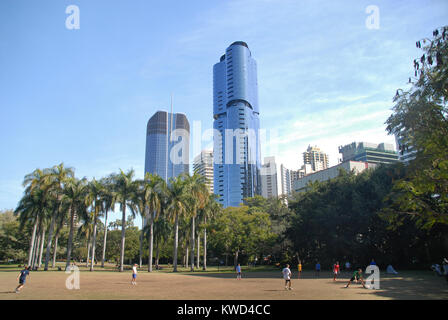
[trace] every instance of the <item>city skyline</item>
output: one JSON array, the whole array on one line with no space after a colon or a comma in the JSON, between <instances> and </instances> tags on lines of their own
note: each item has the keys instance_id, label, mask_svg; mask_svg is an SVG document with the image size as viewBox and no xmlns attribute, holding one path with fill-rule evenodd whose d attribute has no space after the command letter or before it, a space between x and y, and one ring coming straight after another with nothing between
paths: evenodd
<instances>
[{"instance_id":1,"label":"city skyline","mask_svg":"<svg viewBox=\"0 0 448 320\"><path fill-rule=\"evenodd\" d=\"M244 3L232 1L221 4L200 3L193 8L183 5L172 14L186 26L183 30L162 29L169 26L141 1L137 1L131 8L119 3L111 8L109 15L102 13L104 3L95 4L79 1L81 24L79 30L65 30L65 2L55 6L46 0L38 4L13 4L3 1L0 7L1 32L5 40L2 44L0 84L4 90L1 97L2 138L1 147L8 155L1 160L0 183L0 208L15 208L23 190L21 185L24 175L39 167L49 167L61 162L76 168L76 176L99 177L121 169L134 168L138 177L143 175L145 142L141 133L149 116L159 109L168 108L170 93L174 91L174 112L186 113L191 122L201 121L205 129L210 128L211 84L210 68L224 45L243 39L257 54L257 61L262 67L259 71L261 109L263 113L260 127L278 130L280 138L276 160L291 169L298 169L301 163L297 159L308 144L317 145L329 154L330 166L337 164L338 146L353 142L358 135L363 141L394 143L394 137L387 135L384 129L396 89L405 87L406 78L412 75L412 61L417 55L414 42L430 35L433 29L442 25L447 3L433 0L430 6L423 6L418 2L378 3L381 21L379 30L368 30L365 26L365 8L371 3L360 1L333 5L329 3L298 4L281 0L282 6L265 1L259 3L255 9L251 1ZM246 18L227 26L223 14L230 12ZM162 26L142 39L138 36L149 30L153 24ZM18 24L32 16L35 28ZM184 18L184 13L198 10L189 21ZM117 26L108 25L110 18L121 19ZM156 11L167 14L168 8L161 4ZM266 21L266 25L253 25L258 20ZM147 12L152 19L145 20ZM227 28L227 34L218 33ZM263 151L262 156L271 155ZM405 25L411 19L413 24Z\"/></svg>"}]
</instances>

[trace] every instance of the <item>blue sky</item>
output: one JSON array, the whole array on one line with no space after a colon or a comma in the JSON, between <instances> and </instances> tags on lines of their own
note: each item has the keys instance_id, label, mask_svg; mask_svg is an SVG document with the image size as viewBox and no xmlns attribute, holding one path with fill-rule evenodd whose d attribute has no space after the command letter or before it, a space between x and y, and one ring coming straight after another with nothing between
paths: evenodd
<instances>
[{"instance_id":1,"label":"blue sky","mask_svg":"<svg viewBox=\"0 0 448 320\"><path fill-rule=\"evenodd\" d=\"M224 1L76 0L2 0L0 4L0 159L0 209L15 207L23 192L21 185L24 175L38 168L50 167L61 162L76 169L76 175L99 178L119 169L135 168L137 177L143 177L146 122L155 111L169 108L171 92L174 100L174 111L186 113L190 123L200 120L203 130L212 127L212 67L232 42L239 40L247 42L258 65L258 74L261 127L277 133L276 151L266 151L263 156L274 155L289 168L296 169L301 165L302 153L309 144L317 145L330 155L330 164L337 164L337 146L355 141L394 142L393 137L386 135L384 122L389 115L396 88L403 88L412 72L412 60L420 54L414 42L432 34L433 29L447 23L448 1L412 1L358 0L350 1L228 0ZM65 25L67 6L73 4L80 8L80 30L68 30ZM369 14L365 12L368 5L376 5L380 11L379 29L367 29L365 22Z\"/></svg>"}]
</instances>

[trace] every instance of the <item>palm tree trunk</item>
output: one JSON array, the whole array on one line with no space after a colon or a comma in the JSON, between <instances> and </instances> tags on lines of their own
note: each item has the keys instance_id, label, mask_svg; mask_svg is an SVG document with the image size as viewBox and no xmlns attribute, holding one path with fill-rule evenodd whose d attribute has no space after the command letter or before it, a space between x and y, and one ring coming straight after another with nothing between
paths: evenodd
<instances>
[{"instance_id":1,"label":"palm tree trunk","mask_svg":"<svg viewBox=\"0 0 448 320\"><path fill-rule=\"evenodd\" d=\"M198 270L200 267L200 235L198 231L197 244L197 257L196 266Z\"/></svg>"},{"instance_id":2,"label":"palm tree trunk","mask_svg":"<svg viewBox=\"0 0 448 320\"><path fill-rule=\"evenodd\" d=\"M178 246L178 225L178 215L176 215L175 218L175 236L174 243L173 262L173 272L177 272L177 264Z\"/></svg>"},{"instance_id":3,"label":"palm tree trunk","mask_svg":"<svg viewBox=\"0 0 448 320\"><path fill-rule=\"evenodd\" d=\"M90 271L93 271L94 269L95 253L96 245L96 241L97 223L97 219L95 215L94 227L93 228L93 233L92 248L91 255L92 259L90 267Z\"/></svg>"},{"instance_id":4,"label":"palm tree trunk","mask_svg":"<svg viewBox=\"0 0 448 320\"><path fill-rule=\"evenodd\" d=\"M28 266L31 266L33 259L34 251L36 236L37 229L38 223L38 219L37 217L33 227L33 230L30 242L29 254L28 259Z\"/></svg>"},{"instance_id":5,"label":"palm tree trunk","mask_svg":"<svg viewBox=\"0 0 448 320\"><path fill-rule=\"evenodd\" d=\"M74 221L75 211L71 206L70 211L70 228L68 241L67 248L66 271L70 265L71 261L72 244L73 240L74 226Z\"/></svg>"},{"instance_id":6,"label":"palm tree trunk","mask_svg":"<svg viewBox=\"0 0 448 320\"><path fill-rule=\"evenodd\" d=\"M203 257L203 270L205 271L207 268L206 264L207 260L207 232L205 227L204 229L204 240ZM206 218L204 218L205 224L206 222Z\"/></svg>"},{"instance_id":7,"label":"palm tree trunk","mask_svg":"<svg viewBox=\"0 0 448 320\"><path fill-rule=\"evenodd\" d=\"M33 257L32 267L34 270L34 268L37 264L39 250L41 237L40 230L38 232L37 240L37 244L35 244L34 252Z\"/></svg>"},{"instance_id":8,"label":"palm tree trunk","mask_svg":"<svg viewBox=\"0 0 448 320\"><path fill-rule=\"evenodd\" d=\"M159 245L159 241L156 241L156 257L155 261L156 269L160 268L158 267L159 265L159 252L160 254L159 248L160 250Z\"/></svg>"},{"instance_id":9,"label":"palm tree trunk","mask_svg":"<svg viewBox=\"0 0 448 320\"><path fill-rule=\"evenodd\" d=\"M144 219L142 216L142 227L140 236L140 240L139 255L139 268L142 268L142 255L143 239L143 235L144 223Z\"/></svg>"},{"instance_id":10,"label":"palm tree trunk","mask_svg":"<svg viewBox=\"0 0 448 320\"><path fill-rule=\"evenodd\" d=\"M108 228L107 223L108 213L106 209L105 218L105 227L103 243L103 249L102 260L101 267L104 268L105 256L106 253L107 235Z\"/></svg>"},{"instance_id":11,"label":"palm tree trunk","mask_svg":"<svg viewBox=\"0 0 448 320\"><path fill-rule=\"evenodd\" d=\"M42 229L41 242L39 251L38 268L40 268L42 264L42 258L44 246L45 240L45 232L46 232L45 228Z\"/></svg>"},{"instance_id":12,"label":"palm tree trunk","mask_svg":"<svg viewBox=\"0 0 448 320\"><path fill-rule=\"evenodd\" d=\"M58 240L59 234L56 234L54 248L53 257L52 268L55 268L57 255Z\"/></svg>"},{"instance_id":13,"label":"palm tree trunk","mask_svg":"<svg viewBox=\"0 0 448 320\"><path fill-rule=\"evenodd\" d=\"M87 244L87 253L86 268L89 266L90 255L91 243L91 237L89 236L87 240L88 241Z\"/></svg>"},{"instance_id":14,"label":"palm tree trunk","mask_svg":"<svg viewBox=\"0 0 448 320\"><path fill-rule=\"evenodd\" d=\"M189 248L187 244L186 246L185 259L186 263L185 261L185 267L188 267L189 261L189 257L188 252L189 254Z\"/></svg>"},{"instance_id":15,"label":"palm tree trunk","mask_svg":"<svg viewBox=\"0 0 448 320\"><path fill-rule=\"evenodd\" d=\"M123 210L122 217L122 225L121 242L121 246L120 265L120 272L123 272L124 270L124 261L125 241L126 221L126 201L124 201L122 205Z\"/></svg>"},{"instance_id":16,"label":"palm tree trunk","mask_svg":"<svg viewBox=\"0 0 448 320\"><path fill-rule=\"evenodd\" d=\"M149 248L148 267L148 272L152 272L152 268L153 252L153 234L154 216L152 212L150 215L150 221L149 240Z\"/></svg>"},{"instance_id":17,"label":"palm tree trunk","mask_svg":"<svg viewBox=\"0 0 448 320\"><path fill-rule=\"evenodd\" d=\"M191 254L190 252L191 258L191 262L190 271L194 271L194 259L195 241L195 218L193 215L192 219L191 232Z\"/></svg>"},{"instance_id":18,"label":"palm tree trunk","mask_svg":"<svg viewBox=\"0 0 448 320\"><path fill-rule=\"evenodd\" d=\"M55 221L56 219L56 212L58 211L55 211L52 216L51 220L50 227L47 240L47 244L45 261L45 265L44 270L47 271L50 258L50 254L52 241L53 234Z\"/></svg>"}]
</instances>

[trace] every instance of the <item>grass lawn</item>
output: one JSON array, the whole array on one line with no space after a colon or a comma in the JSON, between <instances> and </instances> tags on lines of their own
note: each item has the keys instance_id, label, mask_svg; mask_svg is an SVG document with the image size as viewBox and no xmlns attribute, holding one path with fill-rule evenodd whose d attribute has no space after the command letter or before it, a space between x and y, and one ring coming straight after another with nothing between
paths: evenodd
<instances>
[{"instance_id":1,"label":"grass lawn","mask_svg":"<svg viewBox=\"0 0 448 320\"><path fill-rule=\"evenodd\" d=\"M301 279L297 279L297 274L293 269L292 290L285 290L280 270L262 266L250 269L243 266L243 279L237 281L232 267L210 267L205 273L201 270L189 273L188 268L180 268L179 273L173 273L171 267L163 266L163 269L148 273L145 266L139 271L136 286L131 286L131 270L121 273L115 270L115 266L109 264L104 270L98 266L92 273L84 265L80 265L80 290L67 290L65 283L68 275L63 271L32 271L25 286L19 294L14 293L14 289L17 285L16 277L20 269L17 265L0 265L0 300L9 299L14 300L33 299L170 299L201 300L205 299L218 300L250 299L259 300L332 299L345 300L424 299L448 299L448 285L444 278L436 276L429 271L404 271L394 276L381 273L380 290L363 289L361 285L353 284L348 288L344 288L350 276L343 273L337 281L333 281L331 272L323 272L319 278L315 278L313 272L304 270Z\"/></svg>"}]
</instances>

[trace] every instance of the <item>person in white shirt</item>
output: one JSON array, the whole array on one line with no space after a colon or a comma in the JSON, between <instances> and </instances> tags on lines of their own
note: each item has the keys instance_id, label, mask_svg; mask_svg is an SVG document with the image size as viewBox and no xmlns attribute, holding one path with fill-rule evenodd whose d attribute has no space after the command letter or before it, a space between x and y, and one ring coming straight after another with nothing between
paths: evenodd
<instances>
[{"instance_id":1,"label":"person in white shirt","mask_svg":"<svg viewBox=\"0 0 448 320\"><path fill-rule=\"evenodd\" d=\"M283 277L285 281L285 290L291 290L291 279L292 273L289 267L291 266L288 263L285 268L282 271Z\"/></svg>"},{"instance_id":2,"label":"person in white shirt","mask_svg":"<svg viewBox=\"0 0 448 320\"><path fill-rule=\"evenodd\" d=\"M137 273L137 264L134 264L133 269L132 267L132 271L133 271L131 284L134 285L138 284L136 283Z\"/></svg>"}]
</instances>

